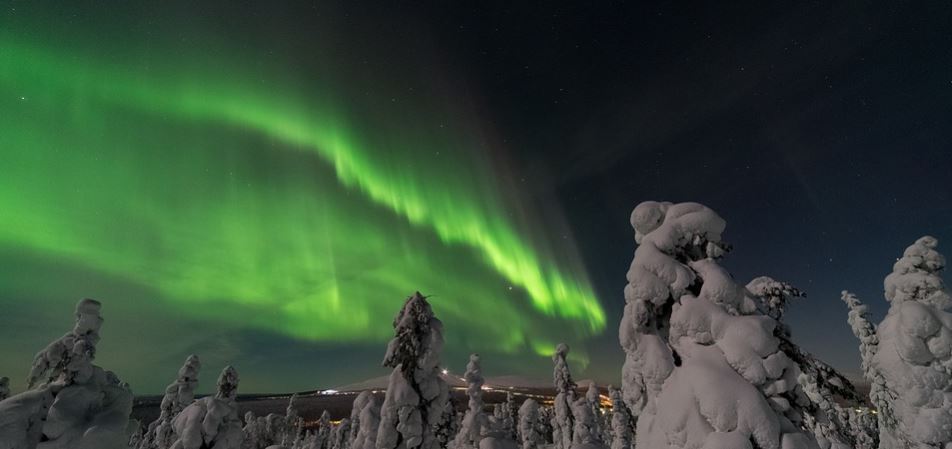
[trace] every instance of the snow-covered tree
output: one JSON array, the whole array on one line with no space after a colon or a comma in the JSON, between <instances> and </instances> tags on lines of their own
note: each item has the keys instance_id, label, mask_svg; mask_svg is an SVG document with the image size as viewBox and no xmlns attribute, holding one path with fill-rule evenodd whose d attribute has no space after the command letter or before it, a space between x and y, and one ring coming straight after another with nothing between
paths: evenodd
<instances>
[{"instance_id":1,"label":"snow-covered tree","mask_svg":"<svg viewBox=\"0 0 952 449\"><path fill-rule=\"evenodd\" d=\"M369 401L373 400L373 393L370 391L363 391L357 395L352 405L350 418L351 426L350 424L349 446L353 448L357 447L356 441L361 431L362 423L360 416ZM376 424L372 430L376 433ZM371 442L375 445L375 437Z\"/></svg>"},{"instance_id":2,"label":"snow-covered tree","mask_svg":"<svg viewBox=\"0 0 952 449\"><path fill-rule=\"evenodd\" d=\"M540 434L538 425L540 418L538 402L530 398L524 401L518 412L519 420L519 433L522 445L522 449L537 449L544 441L542 435Z\"/></svg>"},{"instance_id":3,"label":"snow-covered tree","mask_svg":"<svg viewBox=\"0 0 952 449\"><path fill-rule=\"evenodd\" d=\"M478 354L471 354L468 362L466 371L463 376L467 383L468 408L462 421L460 429L449 448L454 449L465 449L478 447L483 435L484 428L488 427L488 420L484 412L483 394L482 387L484 383L480 363L480 358Z\"/></svg>"},{"instance_id":4,"label":"snow-covered tree","mask_svg":"<svg viewBox=\"0 0 952 449\"><path fill-rule=\"evenodd\" d=\"M376 443L377 449L433 449L435 440L433 432L443 412L448 395L447 385L439 375L440 355L443 346L442 323L435 317L429 304L421 293L417 292L408 298L393 322L395 336L390 342L383 362L384 366L393 368L385 398L381 411Z\"/></svg>"},{"instance_id":5,"label":"snow-covered tree","mask_svg":"<svg viewBox=\"0 0 952 449\"><path fill-rule=\"evenodd\" d=\"M173 443L175 439L172 423L174 419L183 409L194 401L194 392L197 387L199 374L201 365L198 356L193 354L188 356L183 365L179 370L175 381L167 387L160 405L160 416L148 426L147 430L139 444L139 449L168 449Z\"/></svg>"},{"instance_id":6,"label":"snow-covered tree","mask_svg":"<svg viewBox=\"0 0 952 449\"><path fill-rule=\"evenodd\" d=\"M889 311L879 326L872 326L865 307L854 295L844 292L843 299L850 308L849 321L854 332L861 341L864 373L871 384L871 399L879 411L880 448L910 449L915 448L952 448L952 315L949 311L952 299L940 275L945 265L945 258L936 251L937 239L926 235L907 248L884 281L885 296L890 305Z\"/></svg>"},{"instance_id":7,"label":"snow-covered tree","mask_svg":"<svg viewBox=\"0 0 952 449\"><path fill-rule=\"evenodd\" d=\"M504 418L507 428L510 429L510 437L514 440L518 441L518 414L519 406L516 404L514 396L511 391L507 391L504 412Z\"/></svg>"},{"instance_id":8,"label":"snow-covered tree","mask_svg":"<svg viewBox=\"0 0 952 449\"><path fill-rule=\"evenodd\" d=\"M865 396L857 392L850 380L829 365L805 351L792 341L790 329L782 320L787 304L794 299L806 297L805 293L789 284L764 276L751 280L745 288L755 300L761 312L777 321L777 325L774 329L774 335L780 342L779 348L797 365L801 372L798 381L808 401L799 408L803 416L805 427L813 433L821 449L845 449L851 447L855 438L850 431L848 421L848 412L838 404L843 403L856 407L868 404Z\"/></svg>"},{"instance_id":9,"label":"snow-covered tree","mask_svg":"<svg viewBox=\"0 0 952 449\"><path fill-rule=\"evenodd\" d=\"M490 424L492 428L499 429L503 429L505 426L504 420L505 422L506 413L504 410L504 404L500 403L492 405L492 414L490 418Z\"/></svg>"},{"instance_id":10,"label":"snow-covered tree","mask_svg":"<svg viewBox=\"0 0 952 449\"><path fill-rule=\"evenodd\" d=\"M290 426L288 422L295 422L295 419L288 419L288 412L297 413L296 405L289 402L288 408L285 415L271 413L257 418L252 411L247 411L244 416L244 426L242 430L243 437L241 445L241 449L263 449L273 446L287 447L297 449L305 449L314 438L308 439L306 445L303 432L297 427ZM299 416L297 422L304 424Z\"/></svg>"},{"instance_id":11,"label":"snow-covered tree","mask_svg":"<svg viewBox=\"0 0 952 449\"><path fill-rule=\"evenodd\" d=\"M572 378L567 361L569 346L561 342L557 347L553 359L554 364L553 377L556 394L554 405L555 416L552 422L553 430L553 443L556 449L570 449L573 441L574 419L572 412L573 405L576 400L576 385Z\"/></svg>"},{"instance_id":12,"label":"snow-covered tree","mask_svg":"<svg viewBox=\"0 0 952 449\"><path fill-rule=\"evenodd\" d=\"M456 405L451 395L446 402L442 415L434 431L434 435L436 440L436 446L440 448L447 448L452 442L454 438L459 432L460 422L457 418Z\"/></svg>"},{"instance_id":13,"label":"snow-covered tree","mask_svg":"<svg viewBox=\"0 0 952 449\"><path fill-rule=\"evenodd\" d=\"M240 449L243 437L243 431L236 402L239 379L237 371L232 366L227 366L222 370L217 383L217 395L202 398L193 402L182 410L173 421L173 426L177 439L170 449Z\"/></svg>"},{"instance_id":14,"label":"snow-covered tree","mask_svg":"<svg viewBox=\"0 0 952 449\"><path fill-rule=\"evenodd\" d=\"M363 391L358 396L354 402L351 418L352 440L350 447L353 449L375 449L377 432L380 421L380 406L375 396L369 391Z\"/></svg>"},{"instance_id":15,"label":"snow-covered tree","mask_svg":"<svg viewBox=\"0 0 952 449\"><path fill-rule=\"evenodd\" d=\"M601 439L601 435L598 430L597 421L597 416L594 414L593 409L587 398L578 398L572 405L572 410L574 418L573 438L572 449L607 449Z\"/></svg>"},{"instance_id":16,"label":"snow-covered tree","mask_svg":"<svg viewBox=\"0 0 952 449\"><path fill-rule=\"evenodd\" d=\"M133 397L128 385L120 381L116 375L93 364L103 322L100 302L90 299L83 299L76 305L75 324L71 331L51 343L35 356L28 380L30 390L0 401L0 448L33 449L101 449L128 448L129 428Z\"/></svg>"},{"instance_id":17,"label":"snow-covered tree","mask_svg":"<svg viewBox=\"0 0 952 449\"><path fill-rule=\"evenodd\" d=\"M557 438L556 437L555 430L553 424L555 420L555 416L554 407L548 406L539 406L539 417L538 426L541 438L540 445L542 445L554 442Z\"/></svg>"},{"instance_id":18,"label":"snow-covered tree","mask_svg":"<svg viewBox=\"0 0 952 449\"><path fill-rule=\"evenodd\" d=\"M867 306L860 301L855 295L847 291L843 291L841 298L849 308L848 321L854 334L860 341L860 351L864 376L871 381L873 387L884 387L884 381L877 373L873 365L873 360L879 345L879 339L875 325L871 322ZM888 405L887 401L877 401L875 395L871 398L875 402L883 402L877 406Z\"/></svg>"},{"instance_id":19,"label":"snow-covered tree","mask_svg":"<svg viewBox=\"0 0 952 449\"><path fill-rule=\"evenodd\" d=\"M317 426L315 433L315 437L314 441L308 449L329 449L332 427L330 415L328 411L324 410L318 419Z\"/></svg>"},{"instance_id":20,"label":"snow-covered tree","mask_svg":"<svg viewBox=\"0 0 952 449\"><path fill-rule=\"evenodd\" d=\"M632 449L634 441L634 431L633 420L623 399L621 391L610 386L609 389L609 395L612 402L611 425L611 449Z\"/></svg>"},{"instance_id":21,"label":"snow-covered tree","mask_svg":"<svg viewBox=\"0 0 952 449\"><path fill-rule=\"evenodd\" d=\"M516 425L510 410L510 404L506 401L505 403L495 404L493 410L493 417L491 421L491 427L493 432L506 439L516 441ZM511 392L507 392L507 401L512 399Z\"/></svg>"},{"instance_id":22,"label":"snow-covered tree","mask_svg":"<svg viewBox=\"0 0 952 449\"><path fill-rule=\"evenodd\" d=\"M627 354L623 376L624 400L637 416L636 446L658 449L691 448L731 448L794 449L818 447L812 435L803 431L800 410L810 403L797 382L801 370L781 348L777 320L765 313L756 295L734 282L730 275L715 262L730 248L720 240L726 224L714 211L700 204L644 202L636 207L630 219L639 245L627 276L625 311L620 328L620 341Z\"/></svg>"},{"instance_id":23,"label":"snow-covered tree","mask_svg":"<svg viewBox=\"0 0 952 449\"><path fill-rule=\"evenodd\" d=\"M258 425L259 421L255 416L254 412L249 410L244 414L244 425L242 430L243 434L242 449L257 449L261 446L260 442L262 438L262 428Z\"/></svg>"},{"instance_id":24,"label":"snow-covered tree","mask_svg":"<svg viewBox=\"0 0 952 449\"><path fill-rule=\"evenodd\" d=\"M861 408L853 409L847 409L848 417L847 421L854 444L853 449L877 449L879 446L879 432L877 420L877 413L875 414L868 408Z\"/></svg>"},{"instance_id":25,"label":"snow-covered tree","mask_svg":"<svg viewBox=\"0 0 952 449\"><path fill-rule=\"evenodd\" d=\"M834 401L832 394L821 385L814 376L805 373L801 373L798 380L805 393L814 406L807 410L804 416L806 428L812 431L820 449L851 449L850 440L852 438L847 427L839 419L839 408Z\"/></svg>"},{"instance_id":26,"label":"snow-covered tree","mask_svg":"<svg viewBox=\"0 0 952 449\"><path fill-rule=\"evenodd\" d=\"M789 284L764 276L753 279L745 288L747 293L753 297L760 311L777 322L773 335L780 341L779 347L797 366L801 372L797 379L808 401L800 406L806 428L812 432L820 449L848 449L853 439L846 422L847 416L838 405L837 397L848 403L856 405L865 403L863 398L855 389L849 380L830 366L804 351L790 339L791 333L789 328L782 320L787 304L794 299L806 297L805 293Z\"/></svg>"},{"instance_id":27,"label":"snow-covered tree","mask_svg":"<svg viewBox=\"0 0 952 449\"><path fill-rule=\"evenodd\" d=\"M299 399L299 395L295 393L290 396L285 415L285 434L282 439L282 444L286 446L292 446L294 442L302 437L304 432L304 421L299 413L297 403Z\"/></svg>"},{"instance_id":28,"label":"snow-covered tree","mask_svg":"<svg viewBox=\"0 0 952 449\"><path fill-rule=\"evenodd\" d=\"M596 433L601 434L601 419L602 413L600 392L594 381L590 381L589 385L588 385L585 398L586 402L591 410L591 413L594 419L593 430Z\"/></svg>"},{"instance_id":29,"label":"snow-covered tree","mask_svg":"<svg viewBox=\"0 0 952 449\"><path fill-rule=\"evenodd\" d=\"M349 443L348 438L350 430L350 419L344 418L338 424L333 426L330 436L330 440L329 449L347 449Z\"/></svg>"},{"instance_id":30,"label":"snow-covered tree","mask_svg":"<svg viewBox=\"0 0 952 449\"><path fill-rule=\"evenodd\" d=\"M500 404L496 404L493 408L493 427L496 432L499 432L507 438L513 441L517 441L517 416L519 412L512 395L512 391L506 391L506 401Z\"/></svg>"},{"instance_id":31,"label":"snow-covered tree","mask_svg":"<svg viewBox=\"0 0 952 449\"><path fill-rule=\"evenodd\" d=\"M787 283L775 280L766 276L761 276L753 280L745 287L757 300L761 312L766 315L781 323L788 303L797 298L802 298L806 296L804 292L793 286ZM789 336L789 331L783 326L777 326L783 329L784 334Z\"/></svg>"}]
</instances>

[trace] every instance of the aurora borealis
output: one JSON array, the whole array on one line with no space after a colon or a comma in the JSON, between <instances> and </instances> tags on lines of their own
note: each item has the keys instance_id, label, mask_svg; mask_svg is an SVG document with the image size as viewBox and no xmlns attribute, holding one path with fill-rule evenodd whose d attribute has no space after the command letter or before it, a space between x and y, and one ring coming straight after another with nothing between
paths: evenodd
<instances>
[{"instance_id":1,"label":"aurora borealis","mask_svg":"<svg viewBox=\"0 0 952 449\"><path fill-rule=\"evenodd\" d=\"M231 59L215 49L186 43L142 51L151 42L115 41L69 32L41 39L17 27L0 32L0 108L8 112L0 123L0 144L6 162L0 192L0 263L11 267L38 258L44 267L77 267L105 283L118 282L149 292L142 296L112 297L62 284L56 270L40 274L9 270L3 278L5 304L22 291L57 299L65 319L77 295L96 296L111 310L142 302L171 311L172 328L197 326L266 332L314 343L368 344L385 342L402 298L416 289L433 295L433 307L447 325L449 342L469 350L546 356L560 339L578 340L604 331L606 318L572 247L547 235L539 207L523 203L487 154L493 151L461 125L459 112L423 104L406 104L398 117L360 109L348 95L362 87L344 86L333 76L335 60L300 83L280 63L264 68L249 63L248 54ZM148 347L176 335L156 332L135 343ZM421 118L444 116L438 125L420 125ZM112 321L146 319L107 312ZM15 322L4 332L19 333ZM481 342L493 342L491 348L479 349ZM105 338L124 338L114 330ZM11 362L5 373L21 364Z\"/></svg>"},{"instance_id":2,"label":"aurora borealis","mask_svg":"<svg viewBox=\"0 0 952 449\"><path fill-rule=\"evenodd\" d=\"M635 245L628 219L633 206L644 200L697 201L712 208L729 223L724 238L736 248L723 262L741 285L762 274L791 283L809 294L784 314L796 342L849 375L859 372L859 359L839 291L854 290L880 319L886 310L881 281L904 248L924 234L934 235L947 257L952 251L952 185L944 181L952 170L952 87L947 70L952 64L952 5L734 2L378 2L365 0L42 2L0 0L0 373L19 390L33 354L70 327L72 306L83 296L100 299L105 320L96 360L145 395L163 390L190 352L203 358L202 391L209 391L220 368L231 362L242 375L241 392L286 392L338 386L385 374L379 363L402 299L417 290L427 295L446 328L443 362L461 372L471 351L480 352L486 374L549 379L553 344L570 343L574 377L618 385L624 355L617 342L626 276Z\"/></svg>"}]
</instances>

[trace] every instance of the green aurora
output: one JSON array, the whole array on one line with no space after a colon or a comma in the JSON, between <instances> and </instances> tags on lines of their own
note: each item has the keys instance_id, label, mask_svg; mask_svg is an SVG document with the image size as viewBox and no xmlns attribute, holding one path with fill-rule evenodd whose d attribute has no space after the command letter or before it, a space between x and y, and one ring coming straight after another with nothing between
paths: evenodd
<instances>
[{"instance_id":1,"label":"green aurora","mask_svg":"<svg viewBox=\"0 0 952 449\"><path fill-rule=\"evenodd\" d=\"M517 194L478 133L465 126L466 115L433 101L402 105L402 115L352 99L361 90L328 73L305 79L280 65L264 69L208 48L178 47L141 54L133 43L113 44L109 53L94 45L43 38L17 30L0 33L0 147L3 153L0 187L0 303L9 314L33 306L55 320L38 326L6 317L0 335L7 341L24 334L46 342L65 330L72 303L81 296L97 296L105 302L104 344L151 347L159 338L190 338L181 330L198 325L283 335L300 342L363 344L384 343L402 298L415 290L434 295L433 306L446 324L449 345L467 351L548 355L557 341L579 342L605 329L605 316L571 243L552 237L539 209ZM151 363L174 363L190 347L181 343L164 358L115 362L135 373L155 373L156 378L137 379L149 389L162 385L175 366L147 366ZM41 348L30 346L0 362L3 373L17 379L29 361L16 358ZM143 325L148 331L115 322L152 319L135 311L164 309L169 325ZM52 297L42 304L23 304L21 297ZM279 388L277 381L257 380L259 388ZM420 124L433 116L442 117L438 126ZM124 290L100 286L117 284L133 286ZM125 298L100 296L135 291ZM82 282L66 282L81 271Z\"/></svg>"}]
</instances>

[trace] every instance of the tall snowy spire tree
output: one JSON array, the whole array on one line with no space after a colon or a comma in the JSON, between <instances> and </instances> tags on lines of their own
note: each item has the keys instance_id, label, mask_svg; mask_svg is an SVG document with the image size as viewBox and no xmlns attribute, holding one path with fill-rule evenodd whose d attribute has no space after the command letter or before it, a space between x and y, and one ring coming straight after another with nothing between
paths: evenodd
<instances>
[{"instance_id":1,"label":"tall snowy spire tree","mask_svg":"<svg viewBox=\"0 0 952 449\"><path fill-rule=\"evenodd\" d=\"M630 220L639 246L627 275L628 283L625 289L626 306L620 329L620 340L626 354L623 376L624 399L638 418L635 446L655 449L712 448L812 449L817 447L815 439L802 429L800 409L809 403L797 381L800 370L781 348L781 340L775 335L779 323L761 309L756 298L732 279L729 273L715 262L730 248L720 238L726 224L714 211L700 204L643 202L634 209Z\"/></svg>"},{"instance_id":2,"label":"tall snowy spire tree","mask_svg":"<svg viewBox=\"0 0 952 449\"><path fill-rule=\"evenodd\" d=\"M393 322L395 336L390 342L382 365L393 368L381 413L376 442L376 449L433 449L435 440L433 432L442 415L448 395L448 387L439 374L440 356L443 344L442 323L435 317L429 304L421 293L417 292L408 298Z\"/></svg>"},{"instance_id":3,"label":"tall snowy spire tree","mask_svg":"<svg viewBox=\"0 0 952 449\"><path fill-rule=\"evenodd\" d=\"M484 408L482 387L484 383L480 363L480 358L478 354L471 354L464 377L467 383L468 408L465 414L459 431L449 447L453 449L463 449L479 447L479 443L482 437L483 429L488 425L488 419L485 415Z\"/></svg>"},{"instance_id":4,"label":"tall snowy spire tree","mask_svg":"<svg viewBox=\"0 0 952 449\"><path fill-rule=\"evenodd\" d=\"M572 378L567 361L569 346L561 342L557 347L553 359L554 364L553 375L554 384L557 394L554 401L553 436L554 445L556 449L570 449L573 443L574 417L572 410L573 405L576 400L576 385Z\"/></svg>"},{"instance_id":5,"label":"tall snowy spire tree","mask_svg":"<svg viewBox=\"0 0 952 449\"><path fill-rule=\"evenodd\" d=\"M850 308L849 321L855 335L859 338L865 376L871 383L871 398L879 413L880 448L911 449L929 448L952 449L952 341L952 315L949 311L952 299L939 274L945 265L945 258L936 251L937 239L927 236L919 239L905 250L902 257L895 262L892 273L884 279L885 296L890 305L888 313L878 327L870 323L866 307L852 294L844 291L843 299Z\"/></svg>"}]
</instances>

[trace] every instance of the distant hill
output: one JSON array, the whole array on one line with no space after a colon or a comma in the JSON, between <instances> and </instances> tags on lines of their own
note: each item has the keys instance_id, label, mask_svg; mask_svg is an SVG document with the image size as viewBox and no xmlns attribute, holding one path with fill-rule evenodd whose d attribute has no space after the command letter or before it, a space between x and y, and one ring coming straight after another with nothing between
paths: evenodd
<instances>
[{"instance_id":1,"label":"distant hill","mask_svg":"<svg viewBox=\"0 0 952 449\"><path fill-rule=\"evenodd\" d=\"M517 375L503 375L499 376L489 377L485 379L485 385L489 387L503 388L537 389L548 389L553 388L553 383L551 379L530 378ZM352 391L377 390L386 390L389 380L389 375L385 375L333 388L335 390L343 392ZM465 387L467 383L461 378L453 373L449 373L441 376L447 383L451 387ZM586 389L591 381L586 379L576 381L581 390Z\"/></svg>"}]
</instances>

